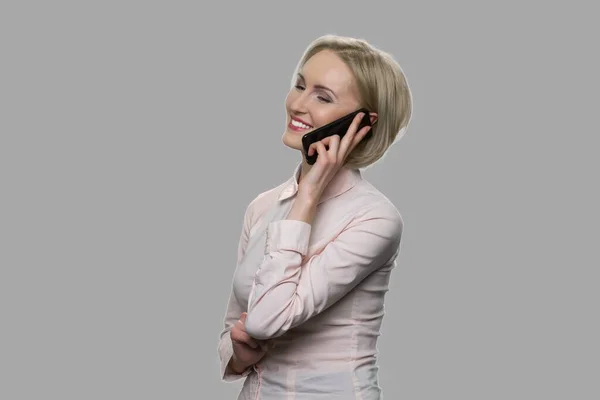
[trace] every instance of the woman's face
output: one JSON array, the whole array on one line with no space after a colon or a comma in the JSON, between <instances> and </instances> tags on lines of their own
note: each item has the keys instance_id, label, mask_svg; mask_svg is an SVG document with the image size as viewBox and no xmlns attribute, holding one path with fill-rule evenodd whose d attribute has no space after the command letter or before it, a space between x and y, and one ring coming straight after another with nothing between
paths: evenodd
<instances>
[{"instance_id":1,"label":"woman's face","mask_svg":"<svg viewBox=\"0 0 600 400\"><path fill-rule=\"evenodd\" d=\"M346 115L361 107L357 88L351 71L337 55L327 49L316 54L307 61L297 77L295 85L287 96L285 104L287 113L286 128L282 138L283 143L289 147L302 151L302 136L311 131Z\"/></svg>"}]
</instances>

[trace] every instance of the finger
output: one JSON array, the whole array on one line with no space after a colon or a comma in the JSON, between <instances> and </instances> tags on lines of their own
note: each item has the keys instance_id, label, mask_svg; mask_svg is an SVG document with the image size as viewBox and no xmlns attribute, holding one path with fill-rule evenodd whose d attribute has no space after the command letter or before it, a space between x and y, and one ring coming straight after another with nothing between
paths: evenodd
<instances>
[{"instance_id":1,"label":"finger","mask_svg":"<svg viewBox=\"0 0 600 400\"><path fill-rule=\"evenodd\" d=\"M332 137L333 136L329 136L324 138L319 141L324 144L326 147L326 149L329 145L330 141Z\"/></svg>"},{"instance_id":2,"label":"finger","mask_svg":"<svg viewBox=\"0 0 600 400\"><path fill-rule=\"evenodd\" d=\"M351 151L365 138L368 133L372 128L371 126L367 126L360 130L355 137L352 145L350 151Z\"/></svg>"},{"instance_id":3,"label":"finger","mask_svg":"<svg viewBox=\"0 0 600 400\"><path fill-rule=\"evenodd\" d=\"M321 147L326 150L324 146L327 142L326 139L320 140L322 141L315 142L309 146L309 150L308 154L311 156L316 152L318 153L319 146L323 146Z\"/></svg>"},{"instance_id":4,"label":"finger","mask_svg":"<svg viewBox=\"0 0 600 400\"><path fill-rule=\"evenodd\" d=\"M364 112L360 112L362 113L357 114L354 119L343 139L341 142L340 147L341 154L346 154L348 149L351 147L352 143L361 121L364 116Z\"/></svg>"},{"instance_id":5,"label":"finger","mask_svg":"<svg viewBox=\"0 0 600 400\"><path fill-rule=\"evenodd\" d=\"M354 150L370 130L372 128L370 127L365 127L356 135L353 142L347 152L344 156L345 160Z\"/></svg>"},{"instance_id":6,"label":"finger","mask_svg":"<svg viewBox=\"0 0 600 400\"><path fill-rule=\"evenodd\" d=\"M259 347L258 343L244 330L239 326L242 322L238 321L238 329L232 329L231 334L231 339L237 342L246 344L253 349L255 349Z\"/></svg>"},{"instance_id":7,"label":"finger","mask_svg":"<svg viewBox=\"0 0 600 400\"><path fill-rule=\"evenodd\" d=\"M315 143L315 147L317 152L320 157L318 157L317 161L317 163L320 158L322 160L321 163L324 162L323 160L327 161L327 150L325 149L325 145L321 142L320 141Z\"/></svg>"},{"instance_id":8,"label":"finger","mask_svg":"<svg viewBox=\"0 0 600 400\"><path fill-rule=\"evenodd\" d=\"M260 346L256 348L252 348L245 343L236 341L232 341L234 348L234 353L235 353L241 356L242 352L247 354L245 355L250 357L259 359L266 354L268 350L266 346Z\"/></svg>"},{"instance_id":9,"label":"finger","mask_svg":"<svg viewBox=\"0 0 600 400\"><path fill-rule=\"evenodd\" d=\"M325 146L326 150L329 152L331 151L331 147L332 145L336 147L336 153L339 146L340 139L341 140L339 135L335 134L327 137L321 140L321 141Z\"/></svg>"},{"instance_id":10,"label":"finger","mask_svg":"<svg viewBox=\"0 0 600 400\"><path fill-rule=\"evenodd\" d=\"M329 144L328 154L330 154L331 158L334 162L340 159L339 149L341 140L339 135L334 135L330 137Z\"/></svg>"}]
</instances>

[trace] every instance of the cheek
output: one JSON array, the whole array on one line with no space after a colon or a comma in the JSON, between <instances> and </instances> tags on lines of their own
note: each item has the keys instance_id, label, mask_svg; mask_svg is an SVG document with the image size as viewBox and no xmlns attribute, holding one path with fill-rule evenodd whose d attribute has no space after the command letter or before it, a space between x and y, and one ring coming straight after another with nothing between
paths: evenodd
<instances>
[{"instance_id":1,"label":"cheek","mask_svg":"<svg viewBox=\"0 0 600 400\"><path fill-rule=\"evenodd\" d=\"M322 126L334 121L339 118L345 115L343 112L335 111L330 109L324 108L319 109L315 109L312 114L313 114L313 119L317 127Z\"/></svg>"}]
</instances>

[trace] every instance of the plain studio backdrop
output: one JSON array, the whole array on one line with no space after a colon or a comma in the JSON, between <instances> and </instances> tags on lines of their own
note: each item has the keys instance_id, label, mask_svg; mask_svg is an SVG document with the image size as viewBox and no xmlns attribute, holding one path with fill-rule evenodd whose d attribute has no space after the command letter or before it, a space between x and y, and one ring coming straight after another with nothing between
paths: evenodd
<instances>
[{"instance_id":1,"label":"plain studio backdrop","mask_svg":"<svg viewBox=\"0 0 600 400\"><path fill-rule=\"evenodd\" d=\"M235 399L240 385L220 383L217 347L232 278L244 208L259 193L289 179L301 155L280 143L285 123L284 101L295 65L311 40L328 33L359 37L392 54L403 68L414 96L414 115L406 134L379 163L364 171L364 176L394 202L405 222L401 251L386 300L386 312L379 344L380 382L386 399L524 399L599 399L598 220L598 25L592 9L573 2L562 6L546 2L399 2L395 3L297 2L284 4L172 2L57 2L2 2L0 9L0 398L4 400L39 399Z\"/></svg>"}]
</instances>

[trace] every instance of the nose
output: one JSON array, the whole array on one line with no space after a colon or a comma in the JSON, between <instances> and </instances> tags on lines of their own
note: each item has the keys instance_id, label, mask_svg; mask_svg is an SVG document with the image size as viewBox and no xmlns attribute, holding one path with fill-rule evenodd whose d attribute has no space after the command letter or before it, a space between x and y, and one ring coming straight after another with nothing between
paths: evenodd
<instances>
[{"instance_id":1,"label":"nose","mask_svg":"<svg viewBox=\"0 0 600 400\"><path fill-rule=\"evenodd\" d=\"M290 102L290 110L294 113L303 114L308 112L308 97L305 92L303 92L299 94Z\"/></svg>"}]
</instances>

